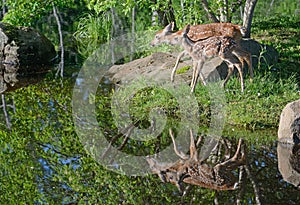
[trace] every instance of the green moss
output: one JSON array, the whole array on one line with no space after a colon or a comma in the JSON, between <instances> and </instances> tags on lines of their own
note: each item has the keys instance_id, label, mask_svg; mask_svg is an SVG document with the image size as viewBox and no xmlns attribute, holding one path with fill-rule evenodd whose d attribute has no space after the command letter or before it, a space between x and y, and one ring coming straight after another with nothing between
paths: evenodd
<instances>
[{"instance_id":1,"label":"green moss","mask_svg":"<svg viewBox=\"0 0 300 205\"><path fill-rule=\"evenodd\" d=\"M176 74L180 74L185 73L192 67L189 65L185 66L184 66L180 68L176 71Z\"/></svg>"}]
</instances>

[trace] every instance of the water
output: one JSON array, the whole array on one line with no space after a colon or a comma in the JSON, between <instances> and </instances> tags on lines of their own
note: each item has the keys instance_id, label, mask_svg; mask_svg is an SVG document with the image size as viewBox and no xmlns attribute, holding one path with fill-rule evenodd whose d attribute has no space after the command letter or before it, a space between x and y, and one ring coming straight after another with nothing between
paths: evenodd
<instances>
[{"instance_id":1,"label":"water","mask_svg":"<svg viewBox=\"0 0 300 205\"><path fill-rule=\"evenodd\" d=\"M72 113L71 98L75 78L59 80L49 76L39 83L5 94L7 104L11 104L13 98L16 111L7 106L11 124L11 130L5 129L5 124L2 120L0 135L1 149L0 155L1 167L0 201L8 200L14 201L21 200L38 204L51 203L65 204L76 203L121 203L130 204L135 201L138 205L142 202L153 204L186 203L199 204L199 203L210 204L217 199L222 204L231 204L240 198L244 204L256 204L255 196L264 204L297 204L300 196L291 179L283 179L290 173L281 173L282 169L279 162L288 162L288 159L282 159L283 153L290 153L292 148L287 146L278 146L276 132L265 130L264 133L270 133L272 140L265 142L247 140L247 131L242 131L237 135L231 134L229 144L236 145L236 139L242 136L246 140L248 169L252 175L246 174L244 189L239 189L235 191L223 191L217 192L194 185L183 198L175 186L160 182L157 175L152 175L140 177L126 176L110 171L122 167L121 163L108 170L100 164L96 162L92 156L88 155L74 129ZM118 135L117 129L113 125L108 107L111 100L107 91L112 88L105 86L104 93L99 87L97 106L100 112L97 114L98 122L108 141L115 140L115 147L124 144L124 135ZM147 153L155 151L158 141L139 145L129 140L121 150L133 153ZM171 144L167 129L160 137L162 144ZM237 169L234 173L237 177L239 173ZM136 150L137 146L145 151ZM166 145L161 145L161 150ZM254 190L259 190L256 195Z\"/></svg>"}]
</instances>

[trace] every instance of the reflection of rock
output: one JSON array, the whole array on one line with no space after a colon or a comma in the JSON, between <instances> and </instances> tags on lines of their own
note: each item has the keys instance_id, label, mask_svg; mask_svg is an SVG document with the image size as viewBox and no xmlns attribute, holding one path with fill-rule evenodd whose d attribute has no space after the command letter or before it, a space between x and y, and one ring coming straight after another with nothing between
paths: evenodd
<instances>
[{"instance_id":1,"label":"reflection of rock","mask_svg":"<svg viewBox=\"0 0 300 205\"><path fill-rule=\"evenodd\" d=\"M30 28L26 27L17 27L4 23L0 23L0 62L8 64L19 64L22 66L26 65L49 64L50 60L55 57L56 53L53 45L45 36ZM30 67L27 68L30 69Z\"/></svg>"},{"instance_id":2,"label":"reflection of rock","mask_svg":"<svg viewBox=\"0 0 300 205\"><path fill-rule=\"evenodd\" d=\"M284 180L290 183L299 188L300 188L300 144L298 144L292 145L294 144L280 143L279 141L277 149L278 161L278 167L280 172L283 177Z\"/></svg>"},{"instance_id":3,"label":"reflection of rock","mask_svg":"<svg viewBox=\"0 0 300 205\"><path fill-rule=\"evenodd\" d=\"M278 132L278 139L280 142L289 143L293 143L291 144L298 143L300 140L300 100L297 100L286 105L286 106L283 110L280 117L280 122Z\"/></svg>"},{"instance_id":4,"label":"reflection of rock","mask_svg":"<svg viewBox=\"0 0 300 205\"><path fill-rule=\"evenodd\" d=\"M174 65L176 61L177 56L165 53L159 53L154 53L150 56L143 58L121 65L114 65L109 69L109 73L113 82L121 84L125 82L129 82L142 76L145 78L151 78L157 81L170 81L171 72ZM253 67L256 68L258 63L258 57L262 54L260 59L261 63L265 63L269 65L275 64L278 59L278 52L272 47L260 44L258 42L251 39L245 39L241 41L241 45L244 49L252 54ZM226 63L222 62L221 58L216 57L209 60L204 64L203 69L203 73L206 78L210 81L215 81L215 79L225 79L227 72L227 68ZM180 82L184 81L189 83L192 75L191 68L188 72L181 74L175 75L175 82ZM182 62L179 63L178 69L182 68L186 66L192 66L192 62L190 59L184 58Z\"/></svg>"},{"instance_id":5,"label":"reflection of rock","mask_svg":"<svg viewBox=\"0 0 300 205\"><path fill-rule=\"evenodd\" d=\"M34 66L31 66L32 74L30 71L28 74L28 70L27 67L23 68L18 66L19 65L5 64L0 64L0 94L8 91L12 91L18 88L27 86L28 85L36 83L43 79L43 78L46 72L47 73L50 68L51 67L40 66L38 67L38 72L36 72L37 69L34 69Z\"/></svg>"},{"instance_id":6,"label":"reflection of rock","mask_svg":"<svg viewBox=\"0 0 300 205\"><path fill-rule=\"evenodd\" d=\"M280 118L280 122L278 132L278 141L279 141L277 149L278 155L278 166L284 180L294 185L300 189L300 100L297 100L286 105L281 114Z\"/></svg>"},{"instance_id":7,"label":"reflection of rock","mask_svg":"<svg viewBox=\"0 0 300 205\"><path fill-rule=\"evenodd\" d=\"M2 93L20 88L39 81L46 71L47 72L49 69L49 65L47 68L45 65L49 64L51 60L55 57L56 53L53 45L46 37L34 30L30 28L24 27L18 27L3 23L0 23L0 93Z\"/></svg>"}]
</instances>

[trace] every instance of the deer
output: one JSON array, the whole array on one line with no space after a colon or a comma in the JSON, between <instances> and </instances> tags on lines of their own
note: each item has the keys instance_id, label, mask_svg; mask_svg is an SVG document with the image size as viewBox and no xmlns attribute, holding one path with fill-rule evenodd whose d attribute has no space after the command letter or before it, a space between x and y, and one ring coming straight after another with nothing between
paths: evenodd
<instances>
[{"instance_id":1,"label":"deer","mask_svg":"<svg viewBox=\"0 0 300 205\"><path fill-rule=\"evenodd\" d=\"M234 24L228 23L214 23L210 24L206 24L190 26L190 29L187 35L191 41L195 42L205 40L211 37L218 36L223 36L230 37L236 42L236 46L232 49L232 53L236 56L242 64L242 67L244 67L244 60L248 65L250 74L250 78L252 82L253 76L252 63L251 54L243 50L240 45L240 41L244 32L243 31L243 27ZM174 26L174 21L169 24L162 30L157 32L154 39L150 44L152 46L161 45L159 44L165 43L173 45L181 45L181 37L183 30L180 30L176 32L172 33ZM172 71L171 78L171 82L174 82L174 77L180 60L184 55L189 54L187 51L182 51L178 56L174 67ZM226 84L230 76L231 76L234 71L229 69L228 74L224 81L223 86ZM193 86L193 81L190 85Z\"/></svg>"},{"instance_id":2,"label":"deer","mask_svg":"<svg viewBox=\"0 0 300 205\"><path fill-rule=\"evenodd\" d=\"M196 144L193 135L192 131L190 129L190 146L189 155L187 155L182 152L178 151L177 147L173 133L171 129L169 129L169 133L174 147L174 152L181 158L173 163L159 163L154 159L149 157L146 159L149 165L152 172L158 175L162 182L166 183L167 182L174 184L182 194L184 190L184 183L194 185L215 190L234 190L238 189L238 177L233 175L232 171L246 164L245 150L242 147L243 140L240 138L238 142L237 148L235 154L230 159L230 155L226 161L224 161L213 166L210 165L203 160L199 160L197 149L197 147L200 143L202 138L199 137ZM240 153L241 155L240 159L239 157Z\"/></svg>"},{"instance_id":3,"label":"deer","mask_svg":"<svg viewBox=\"0 0 300 205\"><path fill-rule=\"evenodd\" d=\"M241 87L242 93L244 90L244 81L243 77L242 64L235 56L232 52L237 45L233 38L225 36L213 36L206 39L195 42L190 39L188 35L190 29L190 25L187 25L184 29L174 33L172 32L173 26L172 23L165 27L164 32L163 38L160 39L163 41L172 44L180 44L184 48L184 52L188 53L192 57L193 61L193 73L191 85L191 92L194 92L198 76L200 76L203 85L207 85L204 77L201 71L204 64L207 59L218 56L228 64L229 69L228 74L223 83L224 88L231 75L235 67L237 68L240 76L241 83Z\"/></svg>"}]
</instances>

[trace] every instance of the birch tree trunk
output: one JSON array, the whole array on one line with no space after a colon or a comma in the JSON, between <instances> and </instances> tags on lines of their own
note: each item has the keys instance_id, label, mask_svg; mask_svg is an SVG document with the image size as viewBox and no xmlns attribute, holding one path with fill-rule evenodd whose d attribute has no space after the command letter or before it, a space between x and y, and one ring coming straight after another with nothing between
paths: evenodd
<instances>
[{"instance_id":1,"label":"birch tree trunk","mask_svg":"<svg viewBox=\"0 0 300 205\"><path fill-rule=\"evenodd\" d=\"M222 3L222 7L220 7L220 22L228 22L229 18L228 5L228 0L217 0L220 1Z\"/></svg>"},{"instance_id":2,"label":"birch tree trunk","mask_svg":"<svg viewBox=\"0 0 300 205\"><path fill-rule=\"evenodd\" d=\"M246 0L245 6L244 8L243 25L246 29L245 36L243 37L250 38L251 28L252 21L255 7L256 6L257 0Z\"/></svg>"},{"instance_id":3,"label":"birch tree trunk","mask_svg":"<svg viewBox=\"0 0 300 205\"><path fill-rule=\"evenodd\" d=\"M219 21L215 15L211 10L210 12L209 6L207 0L201 0L202 6L203 4L204 9L207 13L210 20L214 22L219 22Z\"/></svg>"},{"instance_id":4,"label":"birch tree trunk","mask_svg":"<svg viewBox=\"0 0 300 205\"><path fill-rule=\"evenodd\" d=\"M63 77L64 65L64 48L63 37L61 25L60 19L58 15L58 12L56 7L53 2L52 4L53 9L53 13L56 20L58 28L59 38L61 54L60 61L56 75L57 76L59 72L60 74L60 76Z\"/></svg>"},{"instance_id":5,"label":"birch tree trunk","mask_svg":"<svg viewBox=\"0 0 300 205\"><path fill-rule=\"evenodd\" d=\"M157 6L157 9L152 12L152 25L158 25L165 26L169 24L170 22L174 22L175 23L175 27L174 29L176 30L176 20L174 12L172 0L167 0L167 4L162 4L158 1L156 0L152 0L153 4L159 4L155 6Z\"/></svg>"},{"instance_id":6,"label":"birch tree trunk","mask_svg":"<svg viewBox=\"0 0 300 205\"><path fill-rule=\"evenodd\" d=\"M134 60L133 59L134 53L135 35L135 4L132 9L132 16L131 21L132 19L131 32L131 38L130 53L130 61ZM135 0L134 0L134 4L135 2Z\"/></svg>"},{"instance_id":7,"label":"birch tree trunk","mask_svg":"<svg viewBox=\"0 0 300 205\"><path fill-rule=\"evenodd\" d=\"M4 94L1 94L2 102L2 107L4 115L6 121L6 125L9 130L11 129L11 124L9 115L7 111L7 106L5 96Z\"/></svg>"}]
</instances>

